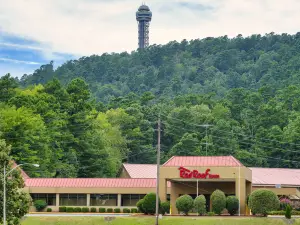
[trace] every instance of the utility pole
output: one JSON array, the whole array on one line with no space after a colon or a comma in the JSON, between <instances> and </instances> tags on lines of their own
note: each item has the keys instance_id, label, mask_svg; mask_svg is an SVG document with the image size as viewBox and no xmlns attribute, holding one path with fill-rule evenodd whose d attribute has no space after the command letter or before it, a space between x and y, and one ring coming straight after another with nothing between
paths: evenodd
<instances>
[{"instance_id":1,"label":"utility pole","mask_svg":"<svg viewBox=\"0 0 300 225\"><path fill-rule=\"evenodd\" d=\"M6 164L4 164L3 175L3 225L6 225Z\"/></svg>"},{"instance_id":2,"label":"utility pole","mask_svg":"<svg viewBox=\"0 0 300 225\"><path fill-rule=\"evenodd\" d=\"M205 130L206 134L206 144L205 142L206 148L206 157L208 153L208 139L207 141L208 137L208 133L207 128L212 126L214 125L205 124L204 125L200 125L201 127L205 127L206 131Z\"/></svg>"},{"instance_id":3,"label":"utility pole","mask_svg":"<svg viewBox=\"0 0 300 225\"><path fill-rule=\"evenodd\" d=\"M155 225L157 225L159 224L158 219L159 221L159 183L160 165L160 148L161 124L160 116L159 114L158 123L158 132L157 149L157 170L156 187L156 220Z\"/></svg>"}]
</instances>

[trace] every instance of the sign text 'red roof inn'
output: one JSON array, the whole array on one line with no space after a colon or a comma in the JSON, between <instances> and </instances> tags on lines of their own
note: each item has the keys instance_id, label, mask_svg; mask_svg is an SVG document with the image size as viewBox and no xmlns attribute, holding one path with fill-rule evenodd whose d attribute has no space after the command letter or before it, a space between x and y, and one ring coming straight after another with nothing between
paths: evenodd
<instances>
[{"instance_id":1,"label":"sign text 'red roof inn'","mask_svg":"<svg viewBox=\"0 0 300 225\"><path fill-rule=\"evenodd\" d=\"M180 177L183 178L188 178L205 179L215 179L220 178L220 176L216 174L209 174L210 170L211 169L208 169L204 172L206 173L200 173L200 172L196 170L192 170L192 171L187 169L183 167L179 167L180 173Z\"/></svg>"}]
</instances>

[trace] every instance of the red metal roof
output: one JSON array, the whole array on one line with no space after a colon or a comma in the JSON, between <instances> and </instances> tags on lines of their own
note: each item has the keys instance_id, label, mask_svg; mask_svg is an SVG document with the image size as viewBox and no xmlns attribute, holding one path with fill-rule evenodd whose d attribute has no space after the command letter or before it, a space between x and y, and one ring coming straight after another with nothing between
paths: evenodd
<instances>
[{"instance_id":1,"label":"red metal roof","mask_svg":"<svg viewBox=\"0 0 300 225\"><path fill-rule=\"evenodd\" d=\"M294 186L300 186L300 169L294 169L274 168L250 168L252 171L252 182L254 186L257 185L267 185L265 186L279 184L289 186L287 185Z\"/></svg>"},{"instance_id":2,"label":"red metal roof","mask_svg":"<svg viewBox=\"0 0 300 225\"><path fill-rule=\"evenodd\" d=\"M150 188L156 186L156 179L136 179L128 178L130 179L118 178L32 178L26 180L25 185L28 187L62 187L66 188L70 187L85 188L115 188L119 187L126 188Z\"/></svg>"},{"instance_id":3,"label":"red metal roof","mask_svg":"<svg viewBox=\"0 0 300 225\"><path fill-rule=\"evenodd\" d=\"M45 187L54 188L52 187L59 188L57 187L64 188L152 188L156 187L156 179L144 179L122 178L30 178L25 181L25 187ZM170 187L170 182L167 183L168 187Z\"/></svg>"},{"instance_id":4,"label":"red metal roof","mask_svg":"<svg viewBox=\"0 0 300 225\"><path fill-rule=\"evenodd\" d=\"M128 173L131 178L156 178L157 172L157 168L156 164L123 164L123 166Z\"/></svg>"},{"instance_id":5,"label":"red metal roof","mask_svg":"<svg viewBox=\"0 0 300 225\"><path fill-rule=\"evenodd\" d=\"M236 159L232 156L174 156L166 162L163 166L171 166L169 167L176 166L204 166L204 167L208 166L212 167L216 166L221 167L234 167L243 166L243 164L241 163Z\"/></svg>"}]
</instances>

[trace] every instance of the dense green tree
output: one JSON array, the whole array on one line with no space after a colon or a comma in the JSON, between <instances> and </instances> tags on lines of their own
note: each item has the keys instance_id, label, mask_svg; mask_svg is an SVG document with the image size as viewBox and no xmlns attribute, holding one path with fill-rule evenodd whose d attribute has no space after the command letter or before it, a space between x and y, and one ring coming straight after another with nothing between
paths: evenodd
<instances>
[{"instance_id":1,"label":"dense green tree","mask_svg":"<svg viewBox=\"0 0 300 225\"><path fill-rule=\"evenodd\" d=\"M31 110L24 107L19 108L1 105L0 110L0 137L6 140L7 144L12 145L11 153L15 161L19 163L41 163L40 172L45 176L49 176L48 172L51 165L52 154L48 146L49 138L47 134L45 125L40 115L35 115ZM34 175L34 171L28 173Z\"/></svg>"},{"instance_id":2,"label":"dense green tree","mask_svg":"<svg viewBox=\"0 0 300 225\"><path fill-rule=\"evenodd\" d=\"M18 83L16 79L14 78L13 78L9 73L4 76L0 78L0 102L6 102L11 98L14 96L15 92L15 88L18 87Z\"/></svg>"},{"instance_id":3,"label":"dense green tree","mask_svg":"<svg viewBox=\"0 0 300 225\"><path fill-rule=\"evenodd\" d=\"M29 210L30 202L30 198L29 194L21 190L24 186L24 182L22 178L20 170L16 169L9 174L9 180L8 177L5 178L1 177L1 181L6 178L6 218L9 225L16 225L20 224L20 220ZM10 154L11 147L6 144L4 140L0 139L0 170L2 175L5 166L6 173L8 173L13 169L12 166ZM3 185L0 185L0 220L3 221Z\"/></svg>"}]
</instances>

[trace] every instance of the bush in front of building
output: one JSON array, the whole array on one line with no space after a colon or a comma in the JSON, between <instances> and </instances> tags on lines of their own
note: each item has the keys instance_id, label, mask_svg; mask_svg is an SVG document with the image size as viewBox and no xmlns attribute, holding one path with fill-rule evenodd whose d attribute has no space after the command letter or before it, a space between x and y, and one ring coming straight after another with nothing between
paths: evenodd
<instances>
[{"instance_id":1,"label":"bush in front of building","mask_svg":"<svg viewBox=\"0 0 300 225\"><path fill-rule=\"evenodd\" d=\"M48 212L52 212L52 208L47 208L46 212L47 211Z\"/></svg>"},{"instance_id":2,"label":"bush in front of building","mask_svg":"<svg viewBox=\"0 0 300 225\"><path fill-rule=\"evenodd\" d=\"M171 213L170 212L170 202L168 201L164 202L162 202L160 206L160 213L163 215Z\"/></svg>"},{"instance_id":3,"label":"bush in front of building","mask_svg":"<svg viewBox=\"0 0 300 225\"><path fill-rule=\"evenodd\" d=\"M181 212L184 213L186 215L188 215L189 211L193 209L194 203L193 198L189 195L184 195L180 196L180 197L176 199L176 207L180 213Z\"/></svg>"},{"instance_id":4,"label":"bush in front of building","mask_svg":"<svg viewBox=\"0 0 300 225\"><path fill-rule=\"evenodd\" d=\"M106 211L106 209L104 208L99 208L99 213L105 213Z\"/></svg>"},{"instance_id":5,"label":"bush in front of building","mask_svg":"<svg viewBox=\"0 0 300 225\"><path fill-rule=\"evenodd\" d=\"M259 214L265 216L267 216L268 212L278 210L280 207L280 202L276 194L273 192L269 190L265 189L260 189L253 192L252 192L249 198L249 207L254 215L258 215Z\"/></svg>"},{"instance_id":6,"label":"bush in front of building","mask_svg":"<svg viewBox=\"0 0 300 225\"><path fill-rule=\"evenodd\" d=\"M292 212L292 208L290 204L287 204L285 212L285 218L287 219L291 219Z\"/></svg>"},{"instance_id":7,"label":"bush in front of building","mask_svg":"<svg viewBox=\"0 0 300 225\"><path fill-rule=\"evenodd\" d=\"M282 210L278 211L272 211L268 212L268 215L285 215L286 211ZM291 213L291 215L295 215L299 216L300 215L300 211L292 210Z\"/></svg>"},{"instance_id":8,"label":"bush in front of building","mask_svg":"<svg viewBox=\"0 0 300 225\"><path fill-rule=\"evenodd\" d=\"M144 199L140 199L137 203L136 205L138 209L138 212L146 214L146 210L145 212L143 205L144 205Z\"/></svg>"},{"instance_id":9,"label":"bush in front of building","mask_svg":"<svg viewBox=\"0 0 300 225\"><path fill-rule=\"evenodd\" d=\"M74 208L72 207L67 207L66 209L66 213L67 212L69 213L74 212Z\"/></svg>"},{"instance_id":10,"label":"bush in front of building","mask_svg":"<svg viewBox=\"0 0 300 225\"><path fill-rule=\"evenodd\" d=\"M74 210L74 212L81 212L82 209L79 207L75 207Z\"/></svg>"},{"instance_id":11,"label":"bush in front of building","mask_svg":"<svg viewBox=\"0 0 300 225\"><path fill-rule=\"evenodd\" d=\"M93 207L92 207L90 211L94 213L98 212L97 211L97 209Z\"/></svg>"},{"instance_id":12,"label":"bush in front of building","mask_svg":"<svg viewBox=\"0 0 300 225\"><path fill-rule=\"evenodd\" d=\"M213 212L208 212L207 215L210 216L215 216L215 213Z\"/></svg>"},{"instance_id":13,"label":"bush in front of building","mask_svg":"<svg viewBox=\"0 0 300 225\"><path fill-rule=\"evenodd\" d=\"M130 213L130 209L126 208L124 208L123 211L123 213Z\"/></svg>"},{"instance_id":14,"label":"bush in front of building","mask_svg":"<svg viewBox=\"0 0 300 225\"><path fill-rule=\"evenodd\" d=\"M47 203L43 200L36 200L35 202L34 200L34 205L37 211L40 212L44 210L47 206Z\"/></svg>"},{"instance_id":15,"label":"bush in front of building","mask_svg":"<svg viewBox=\"0 0 300 225\"><path fill-rule=\"evenodd\" d=\"M196 197L194 201L194 207L198 214L199 215L201 216L205 214L206 212L206 199L204 195L200 195Z\"/></svg>"},{"instance_id":16,"label":"bush in front of building","mask_svg":"<svg viewBox=\"0 0 300 225\"><path fill-rule=\"evenodd\" d=\"M142 207L146 214L150 214L151 215L155 214L156 210L156 194L154 193L149 193L143 198L144 200L142 206ZM160 202L159 200L159 204L160 206Z\"/></svg>"},{"instance_id":17,"label":"bush in front of building","mask_svg":"<svg viewBox=\"0 0 300 225\"><path fill-rule=\"evenodd\" d=\"M212 210L215 214L220 215L221 215L222 211L226 208L226 197L224 193L220 190L216 190L212 193L211 198Z\"/></svg>"},{"instance_id":18,"label":"bush in front of building","mask_svg":"<svg viewBox=\"0 0 300 225\"><path fill-rule=\"evenodd\" d=\"M133 208L129 211L132 213L137 213L138 211L138 209L134 208Z\"/></svg>"},{"instance_id":19,"label":"bush in front of building","mask_svg":"<svg viewBox=\"0 0 300 225\"><path fill-rule=\"evenodd\" d=\"M235 196L228 196L226 200L226 208L228 212L231 216L235 215L238 211L239 207L239 201L237 197Z\"/></svg>"},{"instance_id":20,"label":"bush in front of building","mask_svg":"<svg viewBox=\"0 0 300 225\"><path fill-rule=\"evenodd\" d=\"M60 207L59 208L59 212L66 212L66 207L64 206Z\"/></svg>"},{"instance_id":21,"label":"bush in front of building","mask_svg":"<svg viewBox=\"0 0 300 225\"><path fill-rule=\"evenodd\" d=\"M114 213L120 213L121 212L120 208L115 208L114 211Z\"/></svg>"},{"instance_id":22,"label":"bush in front of building","mask_svg":"<svg viewBox=\"0 0 300 225\"><path fill-rule=\"evenodd\" d=\"M109 213L113 213L113 209L111 208L107 208L106 212Z\"/></svg>"},{"instance_id":23,"label":"bush in front of building","mask_svg":"<svg viewBox=\"0 0 300 225\"><path fill-rule=\"evenodd\" d=\"M89 212L89 208L88 207L84 207L80 210L84 213L85 213Z\"/></svg>"}]
</instances>

